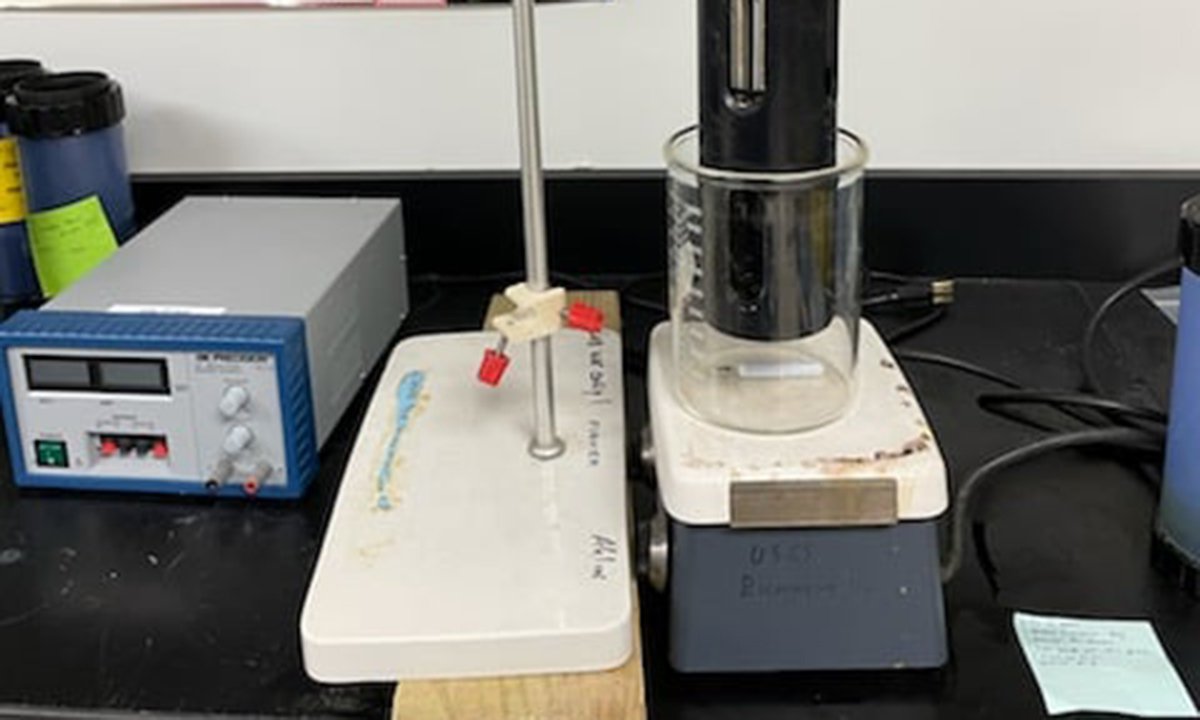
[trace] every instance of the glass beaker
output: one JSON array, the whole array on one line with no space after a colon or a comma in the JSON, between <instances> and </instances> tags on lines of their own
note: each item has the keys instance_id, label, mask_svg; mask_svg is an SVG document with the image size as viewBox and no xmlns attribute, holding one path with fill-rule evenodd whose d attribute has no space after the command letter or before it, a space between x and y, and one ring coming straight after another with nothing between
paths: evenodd
<instances>
[{"instance_id":1,"label":"glass beaker","mask_svg":"<svg viewBox=\"0 0 1200 720\"><path fill-rule=\"evenodd\" d=\"M845 412L854 391L860 311L862 193L867 151L865 145L849 131L838 132L837 165L804 172L743 172L701 166L697 127L678 132L667 143L670 300L676 395L691 412L708 421L737 430L783 433L810 429L835 420Z\"/></svg>"}]
</instances>

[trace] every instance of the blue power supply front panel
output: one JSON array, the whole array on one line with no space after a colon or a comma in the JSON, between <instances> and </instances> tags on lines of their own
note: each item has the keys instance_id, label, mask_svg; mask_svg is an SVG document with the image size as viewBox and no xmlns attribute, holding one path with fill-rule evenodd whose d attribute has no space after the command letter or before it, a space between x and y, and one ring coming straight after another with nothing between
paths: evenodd
<instances>
[{"instance_id":1,"label":"blue power supply front panel","mask_svg":"<svg viewBox=\"0 0 1200 720\"><path fill-rule=\"evenodd\" d=\"M23 311L0 326L0 396L14 480L18 486L114 491L280 498L299 498L316 475L318 452L304 321L288 317L51 311Z\"/></svg>"}]
</instances>

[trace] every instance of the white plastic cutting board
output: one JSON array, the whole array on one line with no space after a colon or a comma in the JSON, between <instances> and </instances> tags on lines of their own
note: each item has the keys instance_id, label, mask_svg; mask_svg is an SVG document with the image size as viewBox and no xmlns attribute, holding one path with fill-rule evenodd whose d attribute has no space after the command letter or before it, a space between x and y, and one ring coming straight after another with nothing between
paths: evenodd
<instances>
[{"instance_id":1,"label":"white plastic cutting board","mask_svg":"<svg viewBox=\"0 0 1200 720\"><path fill-rule=\"evenodd\" d=\"M560 459L540 463L526 452L533 429L528 351L518 347L502 387L483 387L474 376L484 349L496 345L497 335L489 332L425 336L404 341L393 351L348 462L300 621L305 668L313 678L330 683L595 671L621 666L632 650L631 592L625 492L624 424L620 336L608 330L595 335L563 331L554 340L554 364L559 430L568 450Z\"/></svg>"}]
</instances>

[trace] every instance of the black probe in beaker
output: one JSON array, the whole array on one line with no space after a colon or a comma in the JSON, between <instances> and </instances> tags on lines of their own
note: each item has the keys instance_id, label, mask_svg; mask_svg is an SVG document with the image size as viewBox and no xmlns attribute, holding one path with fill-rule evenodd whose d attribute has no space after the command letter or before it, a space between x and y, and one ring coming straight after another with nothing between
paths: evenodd
<instances>
[{"instance_id":1,"label":"black probe in beaker","mask_svg":"<svg viewBox=\"0 0 1200 720\"><path fill-rule=\"evenodd\" d=\"M699 0L701 162L708 167L746 171L804 171L834 164L837 119L838 0Z\"/></svg>"},{"instance_id":2,"label":"black probe in beaker","mask_svg":"<svg viewBox=\"0 0 1200 720\"><path fill-rule=\"evenodd\" d=\"M836 161L837 123L838 0L699 0L700 100L700 151L704 167L755 173L801 172L832 166ZM704 285L707 321L727 334L750 339L774 340L802 337L824 328L832 316L832 299L825 290L825 273L832 272L836 185L808 193L743 188L737 184L701 180L704 226Z\"/></svg>"}]
</instances>

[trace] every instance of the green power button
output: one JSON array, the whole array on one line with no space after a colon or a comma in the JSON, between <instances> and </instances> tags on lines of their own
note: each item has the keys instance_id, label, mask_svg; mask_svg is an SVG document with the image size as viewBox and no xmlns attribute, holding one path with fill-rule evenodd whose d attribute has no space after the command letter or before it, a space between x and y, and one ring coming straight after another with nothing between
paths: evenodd
<instances>
[{"instance_id":1,"label":"green power button","mask_svg":"<svg viewBox=\"0 0 1200 720\"><path fill-rule=\"evenodd\" d=\"M34 441L36 459L39 466L47 467L66 468L69 464L66 441L57 440L38 440Z\"/></svg>"}]
</instances>

